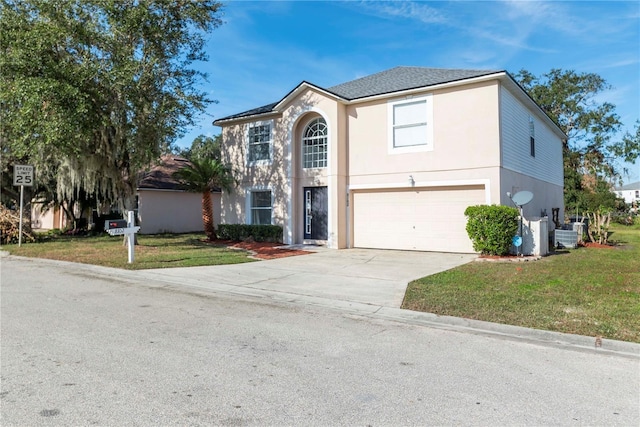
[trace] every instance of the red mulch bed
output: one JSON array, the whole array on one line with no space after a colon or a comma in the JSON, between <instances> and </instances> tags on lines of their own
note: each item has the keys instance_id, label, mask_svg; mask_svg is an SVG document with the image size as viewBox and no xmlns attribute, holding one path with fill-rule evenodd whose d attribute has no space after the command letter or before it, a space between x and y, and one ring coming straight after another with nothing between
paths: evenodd
<instances>
[{"instance_id":1,"label":"red mulch bed","mask_svg":"<svg viewBox=\"0 0 640 427\"><path fill-rule=\"evenodd\" d=\"M207 242L220 245L225 245L229 247L243 249L252 252L254 257L265 260L281 258L309 254L309 251L298 250L282 248L283 244L281 243L259 242L237 242L226 240L216 240Z\"/></svg>"},{"instance_id":2,"label":"red mulch bed","mask_svg":"<svg viewBox=\"0 0 640 427\"><path fill-rule=\"evenodd\" d=\"M587 247L590 248L600 248L613 249L616 247L615 246L607 244L602 244L595 242L586 242L581 244L581 246Z\"/></svg>"}]
</instances>

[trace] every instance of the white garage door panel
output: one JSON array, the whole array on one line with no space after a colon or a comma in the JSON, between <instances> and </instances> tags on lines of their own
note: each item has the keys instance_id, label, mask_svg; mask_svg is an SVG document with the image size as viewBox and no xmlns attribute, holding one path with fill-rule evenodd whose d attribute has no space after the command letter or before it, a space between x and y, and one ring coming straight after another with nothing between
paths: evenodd
<instances>
[{"instance_id":1,"label":"white garage door panel","mask_svg":"<svg viewBox=\"0 0 640 427\"><path fill-rule=\"evenodd\" d=\"M464 212L467 206L485 203L484 187L472 187L443 190L426 190L371 192L354 193L354 247L412 250L456 252L474 252L465 229L466 223Z\"/></svg>"}]
</instances>

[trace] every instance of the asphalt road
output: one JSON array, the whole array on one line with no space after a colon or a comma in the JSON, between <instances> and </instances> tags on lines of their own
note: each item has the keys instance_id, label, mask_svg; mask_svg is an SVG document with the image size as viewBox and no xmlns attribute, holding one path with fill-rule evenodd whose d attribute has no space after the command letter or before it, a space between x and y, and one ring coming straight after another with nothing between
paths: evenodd
<instances>
[{"instance_id":1,"label":"asphalt road","mask_svg":"<svg viewBox=\"0 0 640 427\"><path fill-rule=\"evenodd\" d=\"M2 426L142 425L300 426L505 425L640 425L640 360L635 357L558 347L353 315L336 309L207 292L149 281L138 276L110 278L99 271L76 271L70 266L11 258L1 258L0 310L1 330L1 422Z\"/></svg>"}]
</instances>

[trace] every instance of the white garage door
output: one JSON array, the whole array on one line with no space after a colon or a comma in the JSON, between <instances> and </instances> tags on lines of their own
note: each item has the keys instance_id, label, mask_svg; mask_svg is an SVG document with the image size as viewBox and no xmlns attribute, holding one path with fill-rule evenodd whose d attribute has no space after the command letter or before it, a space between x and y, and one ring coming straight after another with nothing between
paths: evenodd
<instances>
[{"instance_id":1,"label":"white garage door","mask_svg":"<svg viewBox=\"0 0 640 427\"><path fill-rule=\"evenodd\" d=\"M468 206L486 203L484 186L466 186L464 187L447 187L443 189L413 189L409 191L357 192L353 193L354 219L353 223L354 233L354 247L369 248L472 253L472 244L466 232L466 218L463 213Z\"/></svg>"}]
</instances>

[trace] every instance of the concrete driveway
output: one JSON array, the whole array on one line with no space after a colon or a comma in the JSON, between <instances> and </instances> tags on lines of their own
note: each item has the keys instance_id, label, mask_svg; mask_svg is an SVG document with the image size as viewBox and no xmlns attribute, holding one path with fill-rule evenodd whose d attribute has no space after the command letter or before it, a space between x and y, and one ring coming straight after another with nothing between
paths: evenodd
<instances>
[{"instance_id":1,"label":"concrete driveway","mask_svg":"<svg viewBox=\"0 0 640 427\"><path fill-rule=\"evenodd\" d=\"M426 252L356 249L320 250L311 254L243 264L216 266L144 270L141 274L153 279L217 290L249 294L253 291L264 291L389 307L400 307L409 281L446 270L472 261L477 256L472 254L453 254Z\"/></svg>"}]
</instances>

